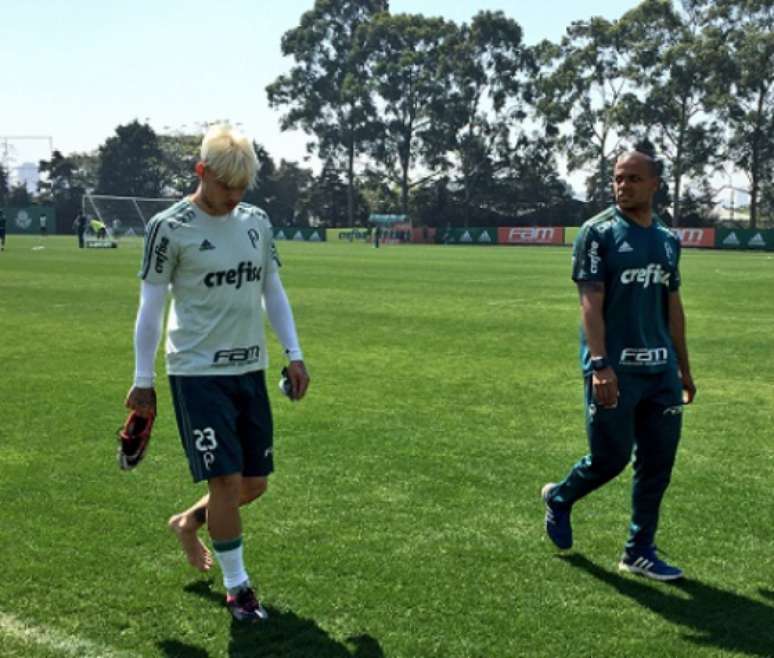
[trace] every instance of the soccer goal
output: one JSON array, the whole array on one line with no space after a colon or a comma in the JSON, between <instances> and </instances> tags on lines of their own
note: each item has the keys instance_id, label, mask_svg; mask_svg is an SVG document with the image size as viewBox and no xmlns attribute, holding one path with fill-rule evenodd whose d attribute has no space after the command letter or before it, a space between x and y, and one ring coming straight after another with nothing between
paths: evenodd
<instances>
[{"instance_id":1,"label":"soccer goal","mask_svg":"<svg viewBox=\"0 0 774 658\"><path fill-rule=\"evenodd\" d=\"M142 237L148 222L154 215L168 208L178 201L178 198L151 198L89 194L85 194L82 198L82 210L88 219L97 219L102 223L113 238L136 236Z\"/></svg>"}]
</instances>

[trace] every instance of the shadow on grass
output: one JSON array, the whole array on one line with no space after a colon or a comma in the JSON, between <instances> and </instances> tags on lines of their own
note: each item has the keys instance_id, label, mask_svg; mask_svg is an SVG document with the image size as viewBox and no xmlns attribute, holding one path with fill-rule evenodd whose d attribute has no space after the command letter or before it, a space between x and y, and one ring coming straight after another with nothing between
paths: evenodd
<instances>
[{"instance_id":1,"label":"shadow on grass","mask_svg":"<svg viewBox=\"0 0 774 658\"><path fill-rule=\"evenodd\" d=\"M695 580L683 579L670 583L664 587L643 579L632 576L625 577L603 569L579 553L560 557L565 562L581 569L669 621L694 631L685 638L699 645L756 656L774 656L774 607L758 601ZM774 599L774 591L759 590L765 598Z\"/></svg>"},{"instance_id":2,"label":"shadow on grass","mask_svg":"<svg viewBox=\"0 0 774 658\"><path fill-rule=\"evenodd\" d=\"M229 658L272 656L287 658L384 658L379 641L368 635L360 635L347 638L343 643L332 638L311 619L301 617L290 611L284 611L265 605L270 619L265 623L249 624L232 621L228 654ZM209 654L201 648L171 640L166 640L157 644L168 658L209 658ZM213 592L208 581L199 581L184 587L185 591L205 598L218 607L218 613L223 615L224 621L228 619L221 593Z\"/></svg>"},{"instance_id":3,"label":"shadow on grass","mask_svg":"<svg viewBox=\"0 0 774 658\"><path fill-rule=\"evenodd\" d=\"M211 658L206 650L190 645L174 640L166 640L156 643L159 648L167 658Z\"/></svg>"}]
</instances>

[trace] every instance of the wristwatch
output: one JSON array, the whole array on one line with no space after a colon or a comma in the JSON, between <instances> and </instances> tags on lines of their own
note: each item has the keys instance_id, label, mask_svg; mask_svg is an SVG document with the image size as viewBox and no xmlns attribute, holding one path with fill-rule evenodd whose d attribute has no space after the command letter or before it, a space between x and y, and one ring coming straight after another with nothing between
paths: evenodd
<instances>
[{"instance_id":1,"label":"wristwatch","mask_svg":"<svg viewBox=\"0 0 774 658\"><path fill-rule=\"evenodd\" d=\"M610 365L606 357L602 356L597 357L591 357L591 367L594 372L600 371L610 367Z\"/></svg>"}]
</instances>

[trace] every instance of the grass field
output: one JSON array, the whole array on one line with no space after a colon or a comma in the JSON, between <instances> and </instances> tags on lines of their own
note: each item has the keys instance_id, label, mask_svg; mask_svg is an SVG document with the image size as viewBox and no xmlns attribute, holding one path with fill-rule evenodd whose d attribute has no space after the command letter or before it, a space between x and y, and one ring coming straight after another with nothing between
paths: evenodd
<instances>
[{"instance_id":1,"label":"grass field","mask_svg":"<svg viewBox=\"0 0 774 658\"><path fill-rule=\"evenodd\" d=\"M559 558L542 535L541 484L560 477L584 451L581 384L577 366L577 297L569 277L569 250L560 248L390 247L376 250L361 245L282 243L283 272L313 382L308 398L297 406L281 399L273 384L277 467L267 496L244 512L247 564L273 617L267 625L233 627L222 604L220 574L202 577L188 567L165 523L168 516L204 492L190 482L163 376L160 380L160 414L148 456L138 470L124 474L116 467L114 431L124 417L122 402L133 372L132 331L138 294L139 242L109 251L76 250L74 238L10 238L0 268L0 657L38 658L58 656L229 657L243 656L451 658L697 656L774 656L774 446L774 254L686 252L683 259L683 293L698 398L686 413L683 441L662 517L659 544L691 577L676 586L617 575L616 564L628 527L630 472L578 504L573 513L577 547ZM281 350L272 338L271 382L278 378Z\"/></svg>"}]
</instances>

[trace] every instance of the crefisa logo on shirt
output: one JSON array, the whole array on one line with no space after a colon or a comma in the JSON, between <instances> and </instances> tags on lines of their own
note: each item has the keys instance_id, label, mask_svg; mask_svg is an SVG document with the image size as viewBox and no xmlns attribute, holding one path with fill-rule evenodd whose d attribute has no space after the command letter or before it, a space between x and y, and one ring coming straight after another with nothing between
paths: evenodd
<instances>
[{"instance_id":1,"label":"crefisa logo on shirt","mask_svg":"<svg viewBox=\"0 0 774 658\"><path fill-rule=\"evenodd\" d=\"M208 288L217 287L225 285L233 285L237 290L241 288L243 283L258 282L261 278L262 267L255 267L251 261L242 261L236 268L214 272L207 273L204 278L204 283Z\"/></svg>"},{"instance_id":2,"label":"crefisa logo on shirt","mask_svg":"<svg viewBox=\"0 0 774 658\"><path fill-rule=\"evenodd\" d=\"M620 282L625 285L637 283L642 284L644 288L648 288L651 284L656 285L656 284L669 285L671 274L663 269L660 264L650 263L646 268L636 268L623 270L620 277Z\"/></svg>"}]
</instances>

